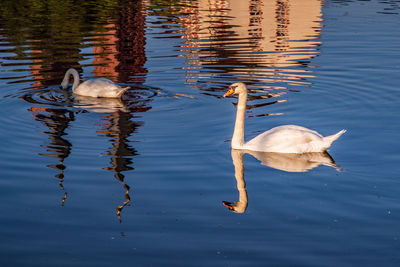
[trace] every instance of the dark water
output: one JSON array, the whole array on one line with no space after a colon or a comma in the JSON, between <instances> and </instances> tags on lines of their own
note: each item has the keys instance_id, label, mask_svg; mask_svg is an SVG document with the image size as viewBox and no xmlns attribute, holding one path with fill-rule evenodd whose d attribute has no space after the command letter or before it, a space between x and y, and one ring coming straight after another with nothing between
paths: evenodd
<instances>
[{"instance_id":1,"label":"dark water","mask_svg":"<svg viewBox=\"0 0 400 267\"><path fill-rule=\"evenodd\" d=\"M5 1L0 6L0 141L0 266L400 266L400 206L399 153L400 1L197 1L62 1ZM331 148L328 155L318 155L331 164L323 166L314 158L268 158L268 164L262 164L260 156L231 152L229 143L233 129L236 99L221 97L231 82L244 81L250 89L245 131L248 138L279 124L298 124L314 129L326 136L344 128L348 130ZM76 97L59 87L65 71L71 67L78 69L82 80L103 77L130 88L122 101ZM239 203L236 214L224 206L223 201Z\"/></svg>"}]
</instances>

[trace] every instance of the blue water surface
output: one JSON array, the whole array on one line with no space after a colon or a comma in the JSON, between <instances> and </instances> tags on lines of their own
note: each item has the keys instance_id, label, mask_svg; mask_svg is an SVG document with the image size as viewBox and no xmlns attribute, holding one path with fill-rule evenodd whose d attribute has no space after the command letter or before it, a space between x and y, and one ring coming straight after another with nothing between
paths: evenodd
<instances>
[{"instance_id":1,"label":"blue water surface","mask_svg":"<svg viewBox=\"0 0 400 267\"><path fill-rule=\"evenodd\" d=\"M400 227L399 132L400 16L400 1L228 1L86 1L77 6L74 0L61 3L34 0L30 4L14 0L5 2L0 9L0 137L0 149L0 266L400 266ZM240 80L250 88L245 131L247 140L272 127L284 124L302 125L328 136L344 128L348 131L322 157L328 164L321 164L320 158L268 158L268 164L250 154L241 154L231 150L230 144L236 112L236 97L222 98L229 85ZM107 78L130 88L122 100L80 98L59 87L66 70L71 67L78 70L82 79ZM234 212L228 206L235 202L241 207Z\"/></svg>"}]
</instances>

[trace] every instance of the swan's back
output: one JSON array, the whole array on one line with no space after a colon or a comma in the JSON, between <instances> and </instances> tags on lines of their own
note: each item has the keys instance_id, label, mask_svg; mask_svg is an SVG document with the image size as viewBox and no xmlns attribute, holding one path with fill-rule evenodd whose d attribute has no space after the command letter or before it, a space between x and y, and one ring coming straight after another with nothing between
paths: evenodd
<instances>
[{"instance_id":1,"label":"swan's back","mask_svg":"<svg viewBox=\"0 0 400 267\"><path fill-rule=\"evenodd\" d=\"M107 97L111 98L120 96L125 92L127 88L122 88L111 81L107 79L103 78L100 78L96 79L91 79L84 82L77 87L74 91L74 93L80 95L84 96L97 97Z\"/></svg>"},{"instance_id":2,"label":"swan's back","mask_svg":"<svg viewBox=\"0 0 400 267\"><path fill-rule=\"evenodd\" d=\"M319 152L325 151L338 136L333 140L327 140L328 137L324 137L315 131L300 126L292 125L285 125L273 128L257 136L245 144L245 149L256 151L286 153L296 153Z\"/></svg>"}]
</instances>

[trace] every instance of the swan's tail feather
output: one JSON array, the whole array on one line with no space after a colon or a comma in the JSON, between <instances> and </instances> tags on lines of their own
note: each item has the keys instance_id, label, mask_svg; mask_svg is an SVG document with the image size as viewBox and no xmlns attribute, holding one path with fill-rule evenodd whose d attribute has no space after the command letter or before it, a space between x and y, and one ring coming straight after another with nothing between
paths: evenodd
<instances>
[{"instance_id":1,"label":"swan's tail feather","mask_svg":"<svg viewBox=\"0 0 400 267\"><path fill-rule=\"evenodd\" d=\"M323 138L325 143L327 144L327 148L328 147L343 134L347 131L343 129L344 130L342 130L335 134L328 136L327 136Z\"/></svg>"},{"instance_id":2,"label":"swan's tail feather","mask_svg":"<svg viewBox=\"0 0 400 267\"><path fill-rule=\"evenodd\" d=\"M336 171L340 172L344 171L335 163L322 163L322 165L335 168L336 170Z\"/></svg>"},{"instance_id":3,"label":"swan's tail feather","mask_svg":"<svg viewBox=\"0 0 400 267\"><path fill-rule=\"evenodd\" d=\"M123 89L122 87L122 91L121 89L119 93L118 91L117 97L121 97L129 88L130 87L124 87Z\"/></svg>"}]
</instances>

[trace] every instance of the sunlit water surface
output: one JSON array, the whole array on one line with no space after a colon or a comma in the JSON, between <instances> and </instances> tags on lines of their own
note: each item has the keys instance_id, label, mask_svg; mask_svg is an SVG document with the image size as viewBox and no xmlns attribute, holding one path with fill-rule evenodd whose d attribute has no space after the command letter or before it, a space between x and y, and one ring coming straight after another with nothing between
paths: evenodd
<instances>
[{"instance_id":1,"label":"sunlit water surface","mask_svg":"<svg viewBox=\"0 0 400 267\"><path fill-rule=\"evenodd\" d=\"M7 1L0 6L0 136L2 141L0 157L0 266L399 266L400 233L399 122L400 32L399 1L228 1L89 1L78 5L73 1L63 1L63 5L48 1ZM327 135L343 129L348 130L331 148L328 154L298 156L231 152L230 143L235 116L235 98L221 98L229 83L244 81L250 90L245 129L248 138L277 125L286 124L304 125ZM59 87L65 71L71 67L76 68L84 79L105 77L130 88L122 100L95 99L75 96Z\"/></svg>"}]
</instances>

